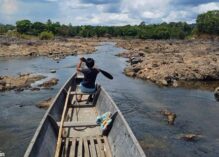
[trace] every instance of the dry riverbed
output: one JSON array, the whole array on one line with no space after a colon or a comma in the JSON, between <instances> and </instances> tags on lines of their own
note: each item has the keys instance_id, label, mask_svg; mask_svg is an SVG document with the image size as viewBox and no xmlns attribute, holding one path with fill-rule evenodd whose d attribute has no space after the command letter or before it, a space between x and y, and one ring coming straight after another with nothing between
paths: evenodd
<instances>
[{"instance_id":1,"label":"dry riverbed","mask_svg":"<svg viewBox=\"0 0 219 157\"><path fill-rule=\"evenodd\" d=\"M122 40L117 42L117 46L126 49L126 51L118 55L128 58L130 63L128 67L125 68L124 72L126 75L152 81L160 85L169 85L176 86L180 85L180 82L187 81L200 81L219 80L219 41L186 40L182 41L175 41L143 40Z\"/></svg>"},{"instance_id":2,"label":"dry riverbed","mask_svg":"<svg viewBox=\"0 0 219 157\"><path fill-rule=\"evenodd\" d=\"M45 41L35 39L29 40L0 36L0 57L21 56L47 56L57 60L61 59L68 55L85 54L95 52L97 46L104 41L112 41L117 43L117 46L126 49L126 51L118 55L129 58L130 64L123 70L126 75L152 81L160 85L183 86L185 81L200 81L219 80L219 41L201 40L136 40L128 40L96 38L83 39L69 38L56 38L55 40Z\"/></svg>"},{"instance_id":3,"label":"dry riverbed","mask_svg":"<svg viewBox=\"0 0 219 157\"><path fill-rule=\"evenodd\" d=\"M4 36L0 36L0 57L22 56L47 56L54 59L58 60L68 55L70 55L85 54L94 52L96 49L95 47L99 44L99 40L97 39L83 39L63 38L58 38L54 40L45 41L34 39L28 40L9 37Z\"/></svg>"}]
</instances>

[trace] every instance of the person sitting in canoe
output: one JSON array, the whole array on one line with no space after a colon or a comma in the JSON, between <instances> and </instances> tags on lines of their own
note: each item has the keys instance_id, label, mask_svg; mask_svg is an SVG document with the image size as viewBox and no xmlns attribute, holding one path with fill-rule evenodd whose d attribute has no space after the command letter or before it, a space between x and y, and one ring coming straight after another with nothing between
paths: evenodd
<instances>
[{"instance_id":1,"label":"person sitting in canoe","mask_svg":"<svg viewBox=\"0 0 219 157\"><path fill-rule=\"evenodd\" d=\"M84 78L80 85L80 88L81 92L88 93L92 93L96 91L95 83L97 75L98 75L99 71L99 69L95 68L94 67L95 63L94 59L90 58L85 59L83 56L81 59L80 57L80 61L78 65L77 66L77 71L82 73L84 74ZM88 68L81 68L81 65L84 61L85 63L87 67Z\"/></svg>"}]
</instances>

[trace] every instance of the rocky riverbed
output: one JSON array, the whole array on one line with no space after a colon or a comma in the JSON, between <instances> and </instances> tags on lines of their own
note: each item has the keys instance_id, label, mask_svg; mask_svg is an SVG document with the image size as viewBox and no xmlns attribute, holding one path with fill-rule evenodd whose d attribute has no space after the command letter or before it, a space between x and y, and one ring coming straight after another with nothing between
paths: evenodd
<instances>
[{"instance_id":1,"label":"rocky riverbed","mask_svg":"<svg viewBox=\"0 0 219 157\"><path fill-rule=\"evenodd\" d=\"M32 87L31 84L35 83L35 82L43 79L47 77L46 76L34 74L27 73L25 74L19 74L19 76L0 76L0 92L14 90L20 92L24 90L29 89L32 91L39 91L40 89L41 88L49 89L50 88L58 83L58 79L54 78L49 79L51 80L46 81L41 84L38 85L38 87ZM38 88L39 86L40 88Z\"/></svg>"},{"instance_id":2,"label":"rocky riverbed","mask_svg":"<svg viewBox=\"0 0 219 157\"><path fill-rule=\"evenodd\" d=\"M136 77L152 81L160 85L169 85L178 86L181 81L190 81L195 80L204 81L215 80L219 80L219 41L206 41L196 40L172 41L138 40L122 40L117 42L117 47L123 47L126 51L118 55L129 58L130 65L124 69L124 73L129 76Z\"/></svg>"},{"instance_id":3,"label":"rocky riverbed","mask_svg":"<svg viewBox=\"0 0 219 157\"><path fill-rule=\"evenodd\" d=\"M0 36L0 57L22 56L47 56L54 59L58 60L68 55L72 55L92 53L97 49L95 48L99 43L98 39L91 39L61 38L57 38L54 40L50 40L46 41L44 40L32 39L28 40L12 37Z\"/></svg>"}]
</instances>

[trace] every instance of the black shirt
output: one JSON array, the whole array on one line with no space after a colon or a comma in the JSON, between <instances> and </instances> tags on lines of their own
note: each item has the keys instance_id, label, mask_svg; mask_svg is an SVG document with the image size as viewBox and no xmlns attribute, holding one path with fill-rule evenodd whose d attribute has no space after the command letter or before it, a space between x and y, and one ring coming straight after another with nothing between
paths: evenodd
<instances>
[{"instance_id":1,"label":"black shirt","mask_svg":"<svg viewBox=\"0 0 219 157\"><path fill-rule=\"evenodd\" d=\"M93 68L89 68L87 69L83 69L80 71L84 74L84 78L82 84L82 85L87 88L95 88L95 83L97 75L99 72L97 69Z\"/></svg>"}]
</instances>

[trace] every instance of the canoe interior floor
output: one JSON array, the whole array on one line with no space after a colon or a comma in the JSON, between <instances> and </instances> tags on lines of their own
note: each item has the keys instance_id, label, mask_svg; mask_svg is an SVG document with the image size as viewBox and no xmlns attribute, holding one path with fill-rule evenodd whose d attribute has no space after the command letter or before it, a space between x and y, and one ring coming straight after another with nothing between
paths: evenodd
<instances>
[{"instance_id":1,"label":"canoe interior floor","mask_svg":"<svg viewBox=\"0 0 219 157\"><path fill-rule=\"evenodd\" d=\"M111 157L110 149L106 137L98 136L87 136L89 137L77 138L66 138L63 143L62 152L61 157Z\"/></svg>"},{"instance_id":2,"label":"canoe interior floor","mask_svg":"<svg viewBox=\"0 0 219 157\"><path fill-rule=\"evenodd\" d=\"M108 140L106 136L101 136L100 126L96 125L96 118L98 114L96 110L96 107L89 103L87 105L86 101L88 96L83 96L82 100L86 100L81 102L75 102L75 96L74 96L72 101L67 110L67 112L64 123L65 129L64 127L63 137L62 150L60 155L63 157L111 157L111 153L110 148L108 144ZM78 107L74 107L74 105L76 106Z\"/></svg>"}]
</instances>

